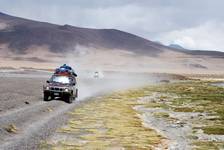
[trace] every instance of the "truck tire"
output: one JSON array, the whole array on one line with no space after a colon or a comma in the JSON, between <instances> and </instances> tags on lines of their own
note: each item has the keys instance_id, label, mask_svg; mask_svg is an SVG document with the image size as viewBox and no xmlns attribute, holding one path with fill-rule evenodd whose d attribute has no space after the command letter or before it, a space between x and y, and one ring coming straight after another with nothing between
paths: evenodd
<instances>
[{"instance_id":1,"label":"truck tire","mask_svg":"<svg viewBox=\"0 0 224 150\"><path fill-rule=\"evenodd\" d=\"M76 93L75 98L79 97L78 96L78 89L76 89Z\"/></svg>"},{"instance_id":2,"label":"truck tire","mask_svg":"<svg viewBox=\"0 0 224 150\"><path fill-rule=\"evenodd\" d=\"M68 101L67 101L70 105L73 101L73 96L68 96Z\"/></svg>"},{"instance_id":3,"label":"truck tire","mask_svg":"<svg viewBox=\"0 0 224 150\"><path fill-rule=\"evenodd\" d=\"M49 95L48 94L44 94L44 101L49 101Z\"/></svg>"},{"instance_id":4,"label":"truck tire","mask_svg":"<svg viewBox=\"0 0 224 150\"><path fill-rule=\"evenodd\" d=\"M64 99L67 103L71 104L73 102L73 98L72 95L66 95L65 97L64 95Z\"/></svg>"},{"instance_id":5,"label":"truck tire","mask_svg":"<svg viewBox=\"0 0 224 150\"><path fill-rule=\"evenodd\" d=\"M54 100L55 98L55 96L53 95L51 95L51 100Z\"/></svg>"}]
</instances>

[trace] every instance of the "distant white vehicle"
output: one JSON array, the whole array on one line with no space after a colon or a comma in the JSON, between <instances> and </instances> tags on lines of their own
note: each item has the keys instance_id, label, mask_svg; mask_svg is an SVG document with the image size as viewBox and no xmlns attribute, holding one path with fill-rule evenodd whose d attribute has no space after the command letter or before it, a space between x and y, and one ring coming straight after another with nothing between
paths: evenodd
<instances>
[{"instance_id":1,"label":"distant white vehicle","mask_svg":"<svg viewBox=\"0 0 224 150\"><path fill-rule=\"evenodd\" d=\"M99 78L99 72L97 71L95 72L94 73L94 78Z\"/></svg>"},{"instance_id":2,"label":"distant white vehicle","mask_svg":"<svg viewBox=\"0 0 224 150\"><path fill-rule=\"evenodd\" d=\"M103 78L104 77L102 72L98 71L95 71L93 75L93 78L99 79L97 78Z\"/></svg>"}]
</instances>

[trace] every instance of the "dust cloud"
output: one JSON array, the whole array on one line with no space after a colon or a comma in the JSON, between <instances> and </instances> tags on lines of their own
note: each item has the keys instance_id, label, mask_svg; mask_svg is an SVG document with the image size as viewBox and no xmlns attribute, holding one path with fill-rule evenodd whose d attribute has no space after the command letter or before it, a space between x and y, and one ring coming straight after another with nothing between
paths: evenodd
<instances>
[{"instance_id":1,"label":"dust cloud","mask_svg":"<svg viewBox=\"0 0 224 150\"><path fill-rule=\"evenodd\" d=\"M71 66L75 71L78 74L77 83L78 88L79 92L79 100L83 100L87 98L87 97L91 97L97 95L104 94L116 91L128 89L132 88L136 88L142 86L155 83L162 79L161 78L161 77L156 76L155 74L140 72L136 71L138 68L134 68L132 69L136 72L131 72L130 73L129 68L125 68L125 64L122 68L121 72L118 68L116 71L116 62L108 64L107 65L115 66L112 71L110 70L104 66L102 66L100 62L97 65L97 62L92 62L96 65L92 65L91 62L87 63L83 63L89 61L84 59L92 59L88 57L93 51L93 50L86 47L77 46L75 49L74 53L67 53L66 55L63 63L65 63ZM97 78L95 75L96 71L98 74ZM94 57L94 54L90 55Z\"/></svg>"}]
</instances>

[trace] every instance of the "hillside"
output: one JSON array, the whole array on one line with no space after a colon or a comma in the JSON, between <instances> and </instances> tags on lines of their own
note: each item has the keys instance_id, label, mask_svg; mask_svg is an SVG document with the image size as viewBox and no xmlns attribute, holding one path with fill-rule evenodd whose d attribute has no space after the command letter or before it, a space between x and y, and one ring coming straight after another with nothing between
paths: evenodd
<instances>
[{"instance_id":1,"label":"hillside","mask_svg":"<svg viewBox=\"0 0 224 150\"><path fill-rule=\"evenodd\" d=\"M65 62L77 66L80 68L85 69L102 68L108 70L117 70L140 71L147 72L151 71L158 72L186 72L199 71L206 72L209 70L221 71L223 62L224 54L223 52L180 49L163 45L129 33L114 29L97 29L83 28L66 25L58 25L44 22L40 22L12 16L0 12L0 67L23 67L46 68L54 68L55 66Z\"/></svg>"},{"instance_id":2,"label":"hillside","mask_svg":"<svg viewBox=\"0 0 224 150\"><path fill-rule=\"evenodd\" d=\"M132 51L137 53L141 53L148 54L154 56L158 53L163 51L163 49L169 49L169 48L129 33L114 29L95 29L81 28L68 25L63 25L63 26L41 22L34 21L21 18L15 17L0 13L0 24L5 27L0 29L0 44L8 43L10 49L15 52L22 53L31 46L35 45L40 46L47 45L52 52L59 52L70 51L74 50L77 45L82 45L82 46L98 48L113 49L123 49Z\"/></svg>"}]
</instances>

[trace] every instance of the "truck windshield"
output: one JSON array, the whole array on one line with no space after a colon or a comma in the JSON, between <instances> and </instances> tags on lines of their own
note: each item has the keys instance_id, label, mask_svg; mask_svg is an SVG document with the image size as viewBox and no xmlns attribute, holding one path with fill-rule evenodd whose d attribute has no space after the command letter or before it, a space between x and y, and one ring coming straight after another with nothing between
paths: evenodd
<instances>
[{"instance_id":1,"label":"truck windshield","mask_svg":"<svg viewBox=\"0 0 224 150\"><path fill-rule=\"evenodd\" d=\"M70 82L69 77L63 76L53 76L51 80L52 82L56 82L64 84L69 84Z\"/></svg>"}]
</instances>

